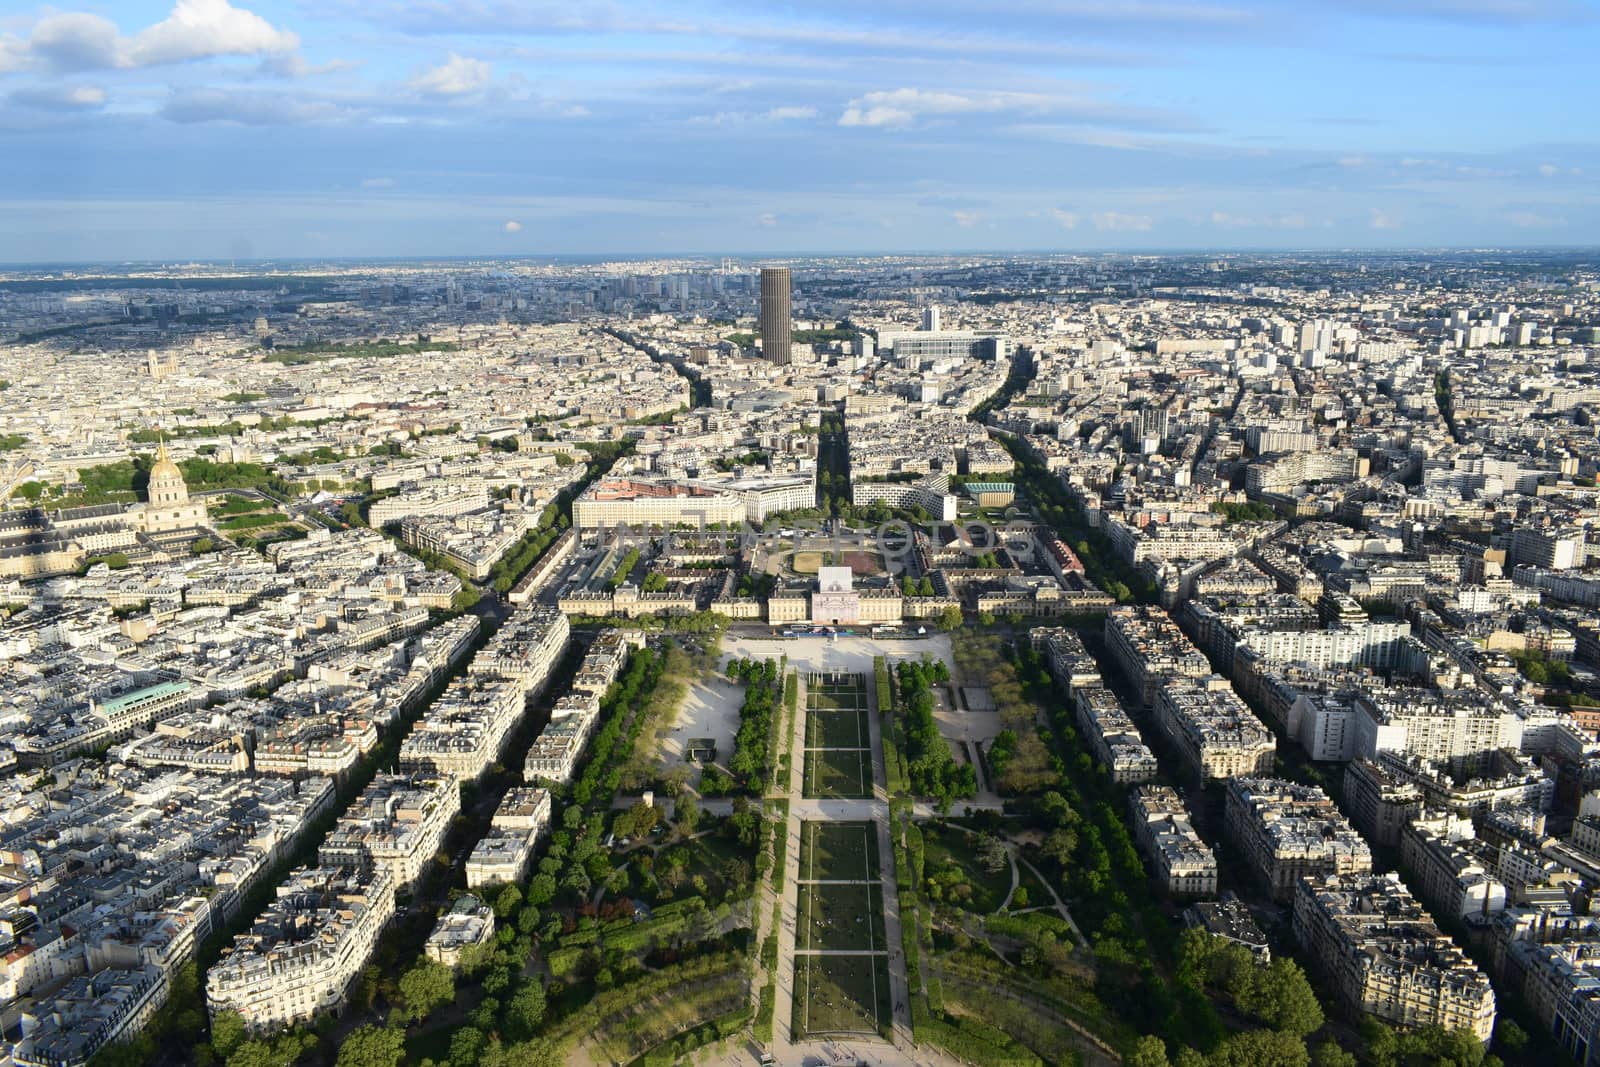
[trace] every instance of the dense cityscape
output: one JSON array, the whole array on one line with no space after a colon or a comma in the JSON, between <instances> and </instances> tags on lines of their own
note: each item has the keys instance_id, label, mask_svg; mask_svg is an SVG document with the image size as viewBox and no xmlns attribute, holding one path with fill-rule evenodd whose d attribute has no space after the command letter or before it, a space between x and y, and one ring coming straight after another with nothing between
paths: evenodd
<instances>
[{"instance_id":1,"label":"dense cityscape","mask_svg":"<svg viewBox=\"0 0 1600 1067\"><path fill-rule=\"evenodd\" d=\"M560 1063L1386 1065L1600 1063L1600 928L1589 912L1600 863L1600 441L1600 259L1586 252L1482 252L352 261L13 269L0 274L0 885L4 1036L16 1067L164 1064L506 1067Z\"/></svg>"}]
</instances>

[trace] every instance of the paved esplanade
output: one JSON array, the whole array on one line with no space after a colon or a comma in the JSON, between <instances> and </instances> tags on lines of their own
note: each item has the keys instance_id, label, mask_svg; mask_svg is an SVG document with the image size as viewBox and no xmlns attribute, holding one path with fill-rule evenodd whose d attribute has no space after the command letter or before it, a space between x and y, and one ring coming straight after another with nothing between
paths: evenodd
<instances>
[{"instance_id":1,"label":"paved esplanade","mask_svg":"<svg viewBox=\"0 0 1600 1067\"><path fill-rule=\"evenodd\" d=\"M872 659L878 654L897 659L927 653L948 657L948 643L942 638L877 642L859 638L829 642L819 639L757 639L729 637L723 648L732 657L770 658L786 654L801 683L789 741L790 764L786 793L791 805L787 822L782 920L779 932L777 983L772 1053L780 1065L796 1065L856 1057L872 1064L901 1065L953 1064L958 1062L937 1050L913 1045L897 886L894 878L889 809ZM793 1016L802 823L809 821L868 822L876 828L890 990L892 1044L875 1034L793 1040ZM866 678L873 797L858 799L820 799L803 797L807 714L807 677L811 672L863 674Z\"/></svg>"}]
</instances>

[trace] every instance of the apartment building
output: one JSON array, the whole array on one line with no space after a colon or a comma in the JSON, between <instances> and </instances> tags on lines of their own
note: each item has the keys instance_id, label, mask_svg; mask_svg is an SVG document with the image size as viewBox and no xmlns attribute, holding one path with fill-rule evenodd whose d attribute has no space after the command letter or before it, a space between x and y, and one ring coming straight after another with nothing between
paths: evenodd
<instances>
[{"instance_id":1,"label":"apartment building","mask_svg":"<svg viewBox=\"0 0 1600 1067\"><path fill-rule=\"evenodd\" d=\"M52 995L29 1006L21 1015L22 1039L10 1047L10 1060L18 1067L81 1067L101 1048L137 1034L167 999L170 984L163 968L147 963L132 966L101 969L92 974L74 977Z\"/></svg>"},{"instance_id":2,"label":"apartment building","mask_svg":"<svg viewBox=\"0 0 1600 1067\"><path fill-rule=\"evenodd\" d=\"M525 713L528 694L521 680L475 675L453 681L401 743L398 757L401 769L454 776L464 781L475 781L497 760L507 738Z\"/></svg>"},{"instance_id":3,"label":"apartment building","mask_svg":"<svg viewBox=\"0 0 1600 1067\"><path fill-rule=\"evenodd\" d=\"M460 897L439 918L424 945L424 953L428 958L452 968L459 967L465 950L490 943L495 931L495 918L493 909L476 896L468 894Z\"/></svg>"},{"instance_id":4,"label":"apartment building","mask_svg":"<svg viewBox=\"0 0 1600 1067\"><path fill-rule=\"evenodd\" d=\"M460 806L459 783L453 776L379 774L341 816L320 847L317 859L322 866L360 869L371 864L388 869L398 890L414 885L438 851Z\"/></svg>"},{"instance_id":5,"label":"apartment building","mask_svg":"<svg viewBox=\"0 0 1600 1067\"><path fill-rule=\"evenodd\" d=\"M1521 978L1520 991L1535 1017L1579 1067L1595 1067L1600 1064L1600 941L1582 937L1555 943L1543 943L1533 939L1511 941L1507 950L1515 965L1513 972Z\"/></svg>"},{"instance_id":6,"label":"apartment building","mask_svg":"<svg viewBox=\"0 0 1600 1067\"><path fill-rule=\"evenodd\" d=\"M1371 870L1372 860L1368 846L1321 789L1280 779L1262 778L1235 778L1228 783L1225 806L1225 832L1276 899L1288 902L1302 878L1366 873Z\"/></svg>"},{"instance_id":7,"label":"apartment building","mask_svg":"<svg viewBox=\"0 0 1600 1067\"><path fill-rule=\"evenodd\" d=\"M1156 693L1154 717L1172 742L1190 773L1200 778L1226 778L1270 772L1277 746L1273 735L1253 714L1222 677L1213 675L1207 678L1169 679Z\"/></svg>"},{"instance_id":8,"label":"apartment building","mask_svg":"<svg viewBox=\"0 0 1600 1067\"><path fill-rule=\"evenodd\" d=\"M491 829L475 846L466 863L466 876L469 887L520 882L526 872L529 859L548 824L551 807L550 794L545 790L532 787L518 787L507 791L491 820Z\"/></svg>"},{"instance_id":9,"label":"apartment building","mask_svg":"<svg viewBox=\"0 0 1600 1067\"><path fill-rule=\"evenodd\" d=\"M1166 612L1156 607L1119 607L1108 612L1104 633L1109 652L1114 660L1139 691L1144 707L1152 707L1158 691L1168 679L1202 679L1211 673L1211 665Z\"/></svg>"},{"instance_id":10,"label":"apartment building","mask_svg":"<svg viewBox=\"0 0 1600 1067\"><path fill-rule=\"evenodd\" d=\"M1425 812L1406 826L1401 833L1401 865L1416 893L1435 914L1443 913L1459 919L1483 918L1507 907L1507 887L1495 874L1495 848L1473 839L1474 831L1470 819L1443 811L1433 810Z\"/></svg>"},{"instance_id":11,"label":"apartment building","mask_svg":"<svg viewBox=\"0 0 1600 1067\"><path fill-rule=\"evenodd\" d=\"M1434 762L1448 762L1461 773L1477 773L1487 766L1493 753L1503 749L1519 749L1522 741L1523 719L1512 709L1479 690L1434 690L1411 687L1384 687L1361 690L1355 697L1355 754L1373 760L1380 751L1398 753Z\"/></svg>"},{"instance_id":12,"label":"apartment building","mask_svg":"<svg viewBox=\"0 0 1600 1067\"><path fill-rule=\"evenodd\" d=\"M1294 895L1293 927L1305 954L1326 977L1348 1010L1402 1026L1437 1026L1447 1029L1465 1028L1486 1043L1492 1035L1496 1008L1495 996L1488 979L1438 927L1395 874L1362 874L1302 879Z\"/></svg>"},{"instance_id":13,"label":"apartment building","mask_svg":"<svg viewBox=\"0 0 1600 1067\"><path fill-rule=\"evenodd\" d=\"M1113 780L1120 784L1134 784L1153 780L1159 773L1158 762L1120 701L1112 691L1100 685L1084 685L1076 688L1072 696L1076 721L1098 759L1107 767Z\"/></svg>"},{"instance_id":14,"label":"apartment building","mask_svg":"<svg viewBox=\"0 0 1600 1067\"><path fill-rule=\"evenodd\" d=\"M1189 814L1177 792L1169 786L1148 784L1140 787L1130 795L1130 813L1135 840L1150 860L1169 895L1177 897L1215 896L1218 885L1217 863L1212 851L1193 828Z\"/></svg>"},{"instance_id":15,"label":"apartment building","mask_svg":"<svg viewBox=\"0 0 1600 1067\"><path fill-rule=\"evenodd\" d=\"M484 647L474 657L468 668L469 675L488 675L518 681L529 697L537 694L564 653L570 634L570 624L566 616L557 610L543 607L522 607L504 623Z\"/></svg>"},{"instance_id":16,"label":"apartment building","mask_svg":"<svg viewBox=\"0 0 1600 1067\"><path fill-rule=\"evenodd\" d=\"M206 1003L211 1012L238 1011L251 1031L267 1032L309 1021L321 1015L343 1010L350 986L372 954L381 931L395 912L395 879L389 866L380 865L366 868L324 866L297 871L278 888L277 897L246 933L239 935L206 975Z\"/></svg>"},{"instance_id":17,"label":"apartment building","mask_svg":"<svg viewBox=\"0 0 1600 1067\"><path fill-rule=\"evenodd\" d=\"M714 524L738 525L746 517L746 503L739 492L692 483L636 478L605 478L597 480L573 502L573 525L581 530L620 526L641 528L702 527Z\"/></svg>"},{"instance_id":18,"label":"apartment building","mask_svg":"<svg viewBox=\"0 0 1600 1067\"><path fill-rule=\"evenodd\" d=\"M1398 846L1403 829L1424 810L1424 792L1414 781L1395 775L1377 762L1357 758L1346 765L1342 781L1343 798L1353 824L1363 835L1379 845L1390 847Z\"/></svg>"}]
</instances>

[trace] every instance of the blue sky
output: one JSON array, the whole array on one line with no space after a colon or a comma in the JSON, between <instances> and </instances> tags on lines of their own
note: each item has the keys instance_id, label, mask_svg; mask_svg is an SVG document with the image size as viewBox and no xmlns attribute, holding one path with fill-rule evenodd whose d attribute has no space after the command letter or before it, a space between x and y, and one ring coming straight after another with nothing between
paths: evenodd
<instances>
[{"instance_id":1,"label":"blue sky","mask_svg":"<svg viewBox=\"0 0 1600 1067\"><path fill-rule=\"evenodd\" d=\"M703 0L66 0L51 8L0 0L0 261L484 254L1600 245L1600 3L1595 0L984 0L813 0L803 3Z\"/></svg>"}]
</instances>

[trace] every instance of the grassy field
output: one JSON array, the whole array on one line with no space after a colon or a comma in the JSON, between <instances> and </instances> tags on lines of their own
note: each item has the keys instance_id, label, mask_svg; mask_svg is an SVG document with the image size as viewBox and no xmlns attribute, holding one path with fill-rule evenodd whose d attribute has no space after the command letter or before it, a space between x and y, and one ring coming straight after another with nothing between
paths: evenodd
<instances>
[{"instance_id":1,"label":"grassy field","mask_svg":"<svg viewBox=\"0 0 1600 1067\"><path fill-rule=\"evenodd\" d=\"M829 799L864 798L872 795L873 780L869 751L864 749L808 749L805 754L803 797L815 799Z\"/></svg>"},{"instance_id":2,"label":"grassy field","mask_svg":"<svg viewBox=\"0 0 1600 1067\"><path fill-rule=\"evenodd\" d=\"M806 743L807 748L867 748L871 744L866 709L843 709L833 710L812 708L807 710Z\"/></svg>"},{"instance_id":3,"label":"grassy field","mask_svg":"<svg viewBox=\"0 0 1600 1067\"><path fill-rule=\"evenodd\" d=\"M882 890L877 883L857 884L803 884L799 886L797 948L804 951L871 951L884 949Z\"/></svg>"},{"instance_id":4,"label":"grassy field","mask_svg":"<svg viewBox=\"0 0 1600 1067\"><path fill-rule=\"evenodd\" d=\"M792 561L793 570L799 574L816 574L822 564L823 553L814 551L801 551L794 554Z\"/></svg>"},{"instance_id":5,"label":"grassy field","mask_svg":"<svg viewBox=\"0 0 1600 1067\"><path fill-rule=\"evenodd\" d=\"M802 881L828 880L847 881L877 881L880 871L876 825L868 822L835 822L807 821L802 824L798 877Z\"/></svg>"},{"instance_id":6,"label":"grassy field","mask_svg":"<svg viewBox=\"0 0 1600 1067\"><path fill-rule=\"evenodd\" d=\"M804 955L795 958L795 989L793 1028L796 1038L835 1034L877 1034L888 1029L891 1017L887 956Z\"/></svg>"}]
</instances>

